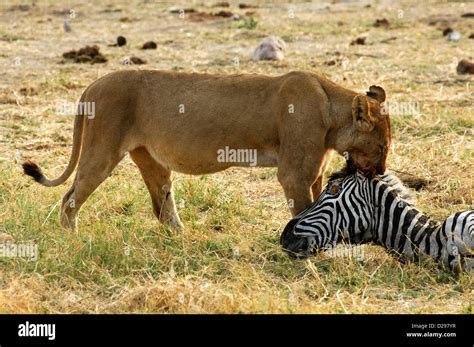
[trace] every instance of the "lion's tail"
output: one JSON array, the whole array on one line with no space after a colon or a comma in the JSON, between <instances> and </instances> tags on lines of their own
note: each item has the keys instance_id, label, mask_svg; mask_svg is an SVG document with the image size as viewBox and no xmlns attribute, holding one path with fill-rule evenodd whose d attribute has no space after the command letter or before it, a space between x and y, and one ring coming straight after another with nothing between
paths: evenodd
<instances>
[{"instance_id":1,"label":"lion's tail","mask_svg":"<svg viewBox=\"0 0 474 347\"><path fill-rule=\"evenodd\" d=\"M30 160L24 162L22 165L24 173L25 174L32 177L37 182L45 186L52 187L57 186L65 182L73 172L75 169L79 160L82 146L84 126L86 116L84 115L78 114L75 116L75 120L73 136L73 143L71 156L67 167L60 177L56 179L51 180L45 177L40 167L34 162Z\"/></svg>"}]
</instances>

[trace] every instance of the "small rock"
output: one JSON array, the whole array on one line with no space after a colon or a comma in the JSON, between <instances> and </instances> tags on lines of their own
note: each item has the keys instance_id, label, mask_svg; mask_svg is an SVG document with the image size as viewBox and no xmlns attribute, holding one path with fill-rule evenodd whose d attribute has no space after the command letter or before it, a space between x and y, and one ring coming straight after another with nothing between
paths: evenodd
<instances>
[{"instance_id":1,"label":"small rock","mask_svg":"<svg viewBox=\"0 0 474 347\"><path fill-rule=\"evenodd\" d=\"M474 39L474 33L471 33L469 37L469 39Z\"/></svg>"},{"instance_id":2,"label":"small rock","mask_svg":"<svg viewBox=\"0 0 474 347\"><path fill-rule=\"evenodd\" d=\"M145 43L142 47L142 49L155 49L157 48L157 44L153 41L149 41Z\"/></svg>"},{"instance_id":3,"label":"small rock","mask_svg":"<svg viewBox=\"0 0 474 347\"><path fill-rule=\"evenodd\" d=\"M461 35L460 32L456 31L451 31L447 36L448 40L450 41L457 42L461 39Z\"/></svg>"},{"instance_id":4,"label":"small rock","mask_svg":"<svg viewBox=\"0 0 474 347\"><path fill-rule=\"evenodd\" d=\"M286 47L286 43L279 37L273 36L268 36L262 40L258 46L254 51L252 55L252 60L256 61L265 60L283 60L284 56L283 52Z\"/></svg>"},{"instance_id":5,"label":"small rock","mask_svg":"<svg viewBox=\"0 0 474 347\"><path fill-rule=\"evenodd\" d=\"M64 21L63 26L65 32L71 32L72 30L71 26L69 25L68 21Z\"/></svg>"},{"instance_id":6,"label":"small rock","mask_svg":"<svg viewBox=\"0 0 474 347\"><path fill-rule=\"evenodd\" d=\"M467 12L469 13L465 13L460 17L467 18L474 17L474 12Z\"/></svg>"},{"instance_id":7,"label":"small rock","mask_svg":"<svg viewBox=\"0 0 474 347\"><path fill-rule=\"evenodd\" d=\"M474 63L468 61L464 59L458 63L456 70L458 74L474 74Z\"/></svg>"}]
</instances>

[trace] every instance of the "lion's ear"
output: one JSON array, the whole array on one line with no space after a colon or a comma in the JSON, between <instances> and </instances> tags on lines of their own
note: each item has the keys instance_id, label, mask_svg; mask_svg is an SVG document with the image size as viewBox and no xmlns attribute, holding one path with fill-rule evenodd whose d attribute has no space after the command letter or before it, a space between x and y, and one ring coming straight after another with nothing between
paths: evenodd
<instances>
[{"instance_id":1,"label":"lion's ear","mask_svg":"<svg viewBox=\"0 0 474 347\"><path fill-rule=\"evenodd\" d=\"M379 86L377 86L373 85L369 87L369 91L365 94L368 96L379 101L380 103L384 102L386 98L386 94L383 88Z\"/></svg>"},{"instance_id":2,"label":"lion's ear","mask_svg":"<svg viewBox=\"0 0 474 347\"><path fill-rule=\"evenodd\" d=\"M357 129L362 131L369 132L373 130L374 126L369 104L366 96L362 95L358 95L354 97L352 104L352 110L353 120L354 124Z\"/></svg>"}]
</instances>

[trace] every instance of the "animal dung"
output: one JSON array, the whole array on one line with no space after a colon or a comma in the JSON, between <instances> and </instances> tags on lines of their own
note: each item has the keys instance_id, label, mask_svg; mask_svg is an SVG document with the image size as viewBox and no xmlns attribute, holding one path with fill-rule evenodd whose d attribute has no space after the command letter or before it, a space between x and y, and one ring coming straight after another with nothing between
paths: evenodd
<instances>
[{"instance_id":1,"label":"animal dung","mask_svg":"<svg viewBox=\"0 0 474 347\"><path fill-rule=\"evenodd\" d=\"M122 17L118 20L121 22L125 23L129 23L135 21L131 18L127 17Z\"/></svg>"},{"instance_id":2,"label":"animal dung","mask_svg":"<svg viewBox=\"0 0 474 347\"><path fill-rule=\"evenodd\" d=\"M227 11L222 10L214 14L214 16L226 18L232 17L235 15L232 12L228 11Z\"/></svg>"},{"instance_id":3,"label":"animal dung","mask_svg":"<svg viewBox=\"0 0 474 347\"><path fill-rule=\"evenodd\" d=\"M126 41L127 42L125 37L123 36L118 36L117 39L117 46L122 46L126 45Z\"/></svg>"},{"instance_id":4,"label":"animal dung","mask_svg":"<svg viewBox=\"0 0 474 347\"><path fill-rule=\"evenodd\" d=\"M256 61L265 60L283 60L284 56L283 52L286 47L286 43L279 37L273 36L268 36L262 40L254 51L252 55L252 60Z\"/></svg>"},{"instance_id":5,"label":"animal dung","mask_svg":"<svg viewBox=\"0 0 474 347\"><path fill-rule=\"evenodd\" d=\"M219 18L235 18L236 15L229 11L222 10L220 11L215 13L199 12L191 13L189 17L191 21L198 22L200 22L208 20L215 20Z\"/></svg>"},{"instance_id":6,"label":"animal dung","mask_svg":"<svg viewBox=\"0 0 474 347\"><path fill-rule=\"evenodd\" d=\"M73 60L76 63L92 63L90 64L99 63L103 63L107 62L106 57L100 53L99 48L96 44L92 46L86 46L78 50L73 50L63 53L64 58Z\"/></svg>"},{"instance_id":7,"label":"animal dung","mask_svg":"<svg viewBox=\"0 0 474 347\"><path fill-rule=\"evenodd\" d=\"M474 74L474 63L470 62L465 59L462 59L458 64L456 70L458 74Z\"/></svg>"},{"instance_id":8,"label":"animal dung","mask_svg":"<svg viewBox=\"0 0 474 347\"><path fill-rule=\"evenodd\" d=\"M448 40L450 41L457 42L461 39L461 35L460 32L456 31L451 31L447 36Z\"/></svg>"},{"instance_id":9,"label":"animal dung","mask_svg":"<svg viewBox=\"0 0 474 347\"><path fill-rule=\"evenodd\" d=\"M143 45L141 49L155 49L157 48L157 44L153 41L149 41L144 44Z\"/></svg>"},{"instance_id":10,"label":"animal dung","mask_svg":"<svg viewBox=\"0 0 474 347\"><path fill-rule=\"evenodd\" d=\"M390 24L389 21L385 18L381 19L376 19L376 20L373 24L374 27L389 27Z\"/></svg>"},{"instance_id":11,"label":"animal dung","mask_svg":"<svg viewBox=\"0 0 474 347\"><path fill-rule=\"evenodd\" d=\"M366 43L366 37L360 37L356 39L351 42L350 45L365 45Z\"/></svg>"},{"instance_id":12,"label":"animal dung","mask_svg":"<svg viewBox=\"0 0 474 347\"><path fill-rule=\"evenodd\" d=\"M247 4L243 3L241 3L238 5L239 9L243 9L258 8L258 6L254 5Z\"/></svg>"},{"instance_id":13,"label":"animal dung","mask_svg":"<svg viewBox=\"0 0 474 347\"><path fill-rule=\"evenodd\" d=\"M195 13L196 11L195 9L191 8L187 8L181 9L177 8L174 8L169 10L169 12L173 14L180 14L185 13L183 14Z\"/></svg>"},{"instance_id":14,"label":"animal dung","mask_svg":"<svg viewBox=\"0 0 474 347\"><path fill-rule=\"evenodd\" d=\"M447 36L448 35L452 32L453 32L453 29L450 27L448 27L444 29L443 32L443 36Z\"/></svg>"},{"instance_id":15,"label":"animal dung","mask_svg":"<svg viewBox=\"0 0 474 347\"><path fill-rule=\"evenodd\" d=\"M133 64L138 65L146 64L147 62L145 60L135 56L131 56L133 57L130 57L130 60Z\"/></svg>"}]
</instances>

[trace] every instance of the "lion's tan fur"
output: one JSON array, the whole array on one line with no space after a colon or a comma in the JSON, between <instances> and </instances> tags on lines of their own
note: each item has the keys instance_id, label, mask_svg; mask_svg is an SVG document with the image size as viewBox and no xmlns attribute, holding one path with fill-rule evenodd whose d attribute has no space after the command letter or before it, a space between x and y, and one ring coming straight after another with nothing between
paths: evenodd
<instances>
[{"instance_id":1,"label":"lion's tan fur","mask_svg":"<svg viewBox=\"0 0 474 347\"><path fill-rule=\"evenodd\" d=\"M62 224L75 228L78 209L128 152L139 168L151 195L155 214L162 221L179 228L181 223L177 214L171 187L171 171L193 174L210 174L236 165L245 166L249 164L217 161L217 152L224 148L257 150L257 166L278 166L278 177L294 215L311 203L313 196L321 192L323 174L333 149L342 154L347 151L359 168L372 172L380 172L384 170L390 140L389 117L382 115L380 103L385 100L385 94L380 87L371 87L370 97L348 90L316 74L307 72L294 72L275 77L251 74L223 75L153 71L116 71L101 78L88 87L82 96L81 102L95 102L95 118L76 115L72 156L67 169L61 177L52 181L45 178L34 164L25 163L25 172L44 185L53 186L63 183L77 166L77 173L72 187L63 199Z\"/></svg>"}]
</instances>

